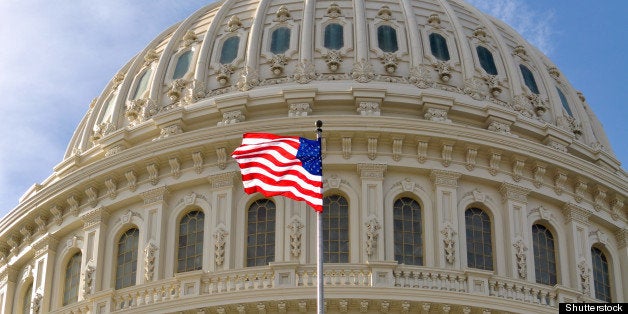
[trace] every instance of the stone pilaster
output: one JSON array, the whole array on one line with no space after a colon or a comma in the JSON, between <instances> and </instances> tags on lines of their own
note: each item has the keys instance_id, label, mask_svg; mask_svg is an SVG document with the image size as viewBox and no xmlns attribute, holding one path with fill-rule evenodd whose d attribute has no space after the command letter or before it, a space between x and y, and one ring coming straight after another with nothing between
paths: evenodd
<instances>
[{"instance_id":1,"label":"stone pilaster","mask_svg":"<svg viewBox=\"0 0 628 314\"><path fill-rule=\"evenodd\" d=\"M460 230L459 227L457 204L457 196L458 180L461 175L456 172L437 170L432 170L430 177L433 183L435 204L436 229L439 232L434 232L438 238L436 253L433 260L429 260L429 254L425 261L426 266L434 266L438 267L459 269L461 268L460 249L460 233L451 234L445 231L449 229L454 230ZM453 244L453 258L447 258L446 250L447 242ZM434 235L426 232L424 242L425 244L434 243Z\"/></svg>"},{"instance_id":2,"label":"stone pilaster","mask_svg":"<svg viewBox=\"0 0 628 314\"><path fill-rule=\"evenodd\" d=\"M620 262L619 269L624 270L628 270L628 229L624 228L616 231L615 236L617 241L618 251L617 249L618 259ZM615 278L621 278L621 281L616 279L616 286L615 291L617 292L618 298L617 302L626 302L628 299L628 281L628 276L621 274L615 275ZM621 283L621 286L617 285ZM621 299L623 296L623 300Z\"/></svg>"},{"instance_id":3,"label":"stone pilaster","mask_svg":"<svg viewBox=\"0 0 628 314\"><path fill-rule=\"evenodd\" d=\"M528 230L526 220L526 213L527 197L531 190L508 183L502 183L499 190L502 195L502 201L505 207L503 221L495 221L494 224L497 231L497 224L502 224L505 228L503 237L496 233L494 238L498 253L500 247L505 248L504 259L497 258L498 268L498 274L508 276L525 280L529 278L528 274L532 272L531 264L533 260L527 253L533 251L527 247L527 243L531 243L530 238L530 230ZM500 261L505 261L506 265L499 265Z\"/></svg>"},{"instance_id":4,"label":"stone pilaster","mask_svg":"<svg viewBox=\"0 0 628 314\"><path fill-rule=\"evenodd\" d=\"M105 250L106 245L102 245L106 242L107 223L110 216L109 212L103 207L99 207L83 214L81 218L83 222L84 240L82 252L81 271L81 282L84 288L80 290L86 293L79 293L79 298L87 298L91 295L103 289L103 270L106 262L110 262L104 260ZM87 281L91 287L85 286ZM91 268L91 272L87 271Z\"/></svg>"},{"instance_id":5,"label":"stone pilaster","mask_svg":"<svg viewBox=\"0 0 628 314\"><path fill-rule=\"evenodd\" d=\"M358 246L352 245L351 252L355 248L361 252L361 260L367 260L380 261L385 259L384 240L382 236L378 236L380 230L379 226L383 225L384 209L384 201L383 186L384 174L387 169L387 165L383 164L373 164L361 163L357 165L357 171L361 180L361 194L359 220L357 224L353 224L354 222L350 220L350 225L357 225L362 230L359 237L360 241ZM359 261L350 261L354 263Z\"/></svg>"},{"instance_id":6,"label":"stone pilaster","mask_svg":"<svg viewBox=\"0 0 628 314\"><path fill-rule=\"evenodd\" d=\"M46 313L50 311L51 298L53 286L52 285L53 277L56 252L55 249L57 246L58 242L52 235L43 235L39 240L32 244L32 246L35 252L34 258L35 262L34 277L34 283L33 288L35 297L36 296L41 294L40 307L39 313Z\"/></svg>"},{"instance_id":7,"label":"stone pilaster","mask_svg":"<svg viewBox=\"0 0 628 314\"><path fill-rule=\"evenodd\" d=\"M139 238L144 239L144 243L139 243L139 247L140 251L138 257L139 264L137 273L141 273L140 282L148 282L163 279L165 275L164 270L162 265L165 265L165 256L163 248L165 247L167 232L162 232L166 230L167 218L164 212L167 208L167 197L169 193L168 187L166 185L139 193L143 200L143 211L146 215L147 222L144 228L140 228L140 232L145 234Z\"/></svg>"},{"instance_id":8,"label":"stone pilaster","mask_svg":"<svg viewBox=\"0 0 628 314\"><path fill-rule=\"evenodd\" d=\"M585 271L589 271L591 267L591 259L589 237L589 216L593 213L573 203L565 203L562 210L565 218L565 228L567 244L567 261L561 261L561 265L557 265L561 269L568 269L562 272L562 277L565 286L571 287L573 289L586 294L593 292L593 288L591 284L583 284L581 274L583 270L579 270L579 265L585 265L580 268L584 267Z\"/></svg>"},{"instance_id":9,"label":"stone pilaster","mask_svg":"<svg viewBox=\"0 0 628 314\"><path fill-rule=\"evenodd\" d=\"M208 179L211 185L211 198L214 209L209 218L212 223L210 238L206 238L211 245L209 250L204 250L208 255L206 260L210 261L208 271L243 267L244 258L236 259L234 256L235 252L244 252L245 232L233 232L236 227L235 217L233 217L234 197L234 182L237 172L228 172L209 176ZM246 209L241 209L239 215L242 219L238 220L238 225L243 229L245 225L244 215ZM229 238L238 236L242 237L242 241L231 241ZM222 250L221 257L215 254ZM220 240L224 240L224 244Z\"/></svg>"},{"instance_id":10,"label":"stone pilaster","mask_svg":"<svg viewBox=\"0 0 628 314\"><path fill-rule=\"evenodd\" d=\"M11 266L6 265L0 273L0 313L12 313L13 303L16 288L18 280L17 276L19 272Z\"/></svg>"}]
</instances>

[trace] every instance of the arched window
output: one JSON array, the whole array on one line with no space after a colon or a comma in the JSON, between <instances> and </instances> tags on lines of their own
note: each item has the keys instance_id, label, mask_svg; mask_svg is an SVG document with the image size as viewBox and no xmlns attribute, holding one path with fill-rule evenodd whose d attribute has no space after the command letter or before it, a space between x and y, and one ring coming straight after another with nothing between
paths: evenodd
<instances>
[{"instance_id":1,"label":"arched window","mask_svg":"<svg viewBox=\"0 0 628 314\"><path fill-rule=\"evenodd\" d=\"M183 77L188 71L191 62L192 56L192 52L193 51L189 50L184 53L180 55L177 61L173 76L172 78L174 79L178 79Z\"/></svg>"},{"instance_id":2,"label":"arched window","mask_svg":"<svg viewBox=\"0 0 628 314\"><path fill-rule=\"evenodd\" d=\"M394 248L395 260L402 264L411 265L423 265L422 225L421 210L418 202L410 198L402 197L394 202L393 209L394 239Z\"/></svg>"},{"instance_id":3,"label":"arched window","mask_svg":"<svg viewBox=\"0 0 628 314\"><path fill-rule=\"evenodd\" d=\"M23 299L22 309L22 313L27 314L31 313L31 299L33 287L33 283L30 283L27 288L24 294Z\"/></svg>"},{"instance_id":4,"label":"arched window","mask_svg":"<svg viewBox=\"0 0 628 314\"><path fill-rule=\"evenodd\" d=\"M493 75L497 75L497 71L493 56L491 52L486 48L482 46L477 46L476 49L477 54L482 68L486 71L487 74Z\"/></svg>"},{"instance_id":5,"label":"arched window","mask_svg":"<svg viewBox=\"0 0 628 314\"><path fill-rule=\"evenodd\" d=\"M349 230L348 226L349 222L349 216L348 203L346 199L339 195L331 195L323 197L323 256L324 262L339 263L347 263L349 260Z\"/></svg>"},{"instance_id":6,"label":"arched window","mask_svg":"<svg viewBox=\"0 0 628 314\"><path fill-rule=\"evenodd\" d=\"M378 42L378 46L382 51L387 52L395 52L398 50L398 46L396 30L392 27L387 25L382 25L377 28Z\"/></svg>"},{"instance_id":7,"label":"arched window","mask_svg":"<svg viewBox=\"0 0 628 314\"><path fill-rule=\"evenodd\" d=\"M233 36L224 41L221 51L220 60L219 62L222 64L227 64L232 62L237 57L239 46L240 38L237 36Z\"/></svg>"},{"instance_id":8,"label":"arched window","mask_svg":"<svg viewBox=\"0 0 628 314\"><path fill-rule=\"evenodd\" d=\"M247 226L247 267L256 266L263 266L275 260L275 220L276 210L275 203L268 199L262 199L254 202L248 209Z\"/></svg>"},{"instance_id":9,"label":"arched window","mask_svg":"<svg viewBox=\"0 0 628 314\"><path fill-rule=\"evenodd\" d=\"M565 109L569 116L573 116L573 115L570 109L569 104L565 96L561 90L557 87L556 87L561 103L564 109Z\"/></svg>"},{"instance_id":10,"label":"arched window","mask_svg":"<svg viewBox=\"0 0 628 314\"><path fill-rule=\"evenodd\" d=\"M539 94L539 91L532 72L525 66L521 64L520 63L520 68L522 75L523 76L525 85L535 94Z\"/></svg>"},{"instance_id":11,"label":"arched window","mask_svg":"<svg viewBox=\"0 0 628 314\"><path fill-rule=\"evenodd\" d=\"M593 270L593 275L595 291L595 297L600 300L607 302L612 302L611 295L611 289L609 267L607 259L604 253L599 249L595 247L592 247L591 250Z\"/></svg>"},{"instance_id":12,"label":"arched window","mask_svg":"<svg viewBox=\"0 0 628 314\"><path fill-rule=\"evenodd\" d=\"M467 261L468 267L486 270L493 270L492 238L491 229L491 222L489 217L482 209L476 208L470 208L465 211L466 240L467 250Z\"/></svg>"},{"instance_id":13,"label":"arched window","mask_svg":"<svg viewBox=\"0 0 628 314\"><path fill-rule=\"evenodd\" d=\"M551 231L544 226L539 224L534 224L532 228L534 259L536 282L539 283L549 285L555 285L557 282L556 259L556 255L553 235L552 235Z\"/></svg>"},{"instance_id":14,"label":"arched window","mask_svg":"<svg viewBox=\"0 0 628 314\"><path fill-rule=\"evenodd\" d=\"M116 266L116 273L115 288L119 289L135 285L136 279L138 252L139 230L136 228L131 228L124 233L119 239Z\"/></svg>"},{"instance_id":15,"label":"arched window","mask_svg":"<svg viewBox=\"0 0 628 314\"><path fill-rule=\"evenodd\" d=\"M204 228L204 213L200 211L191 211L181 218L179 225L178 247L177 272L184 272L202 269L203 244Z\"/></svg>"},{"instance_id":16,"label":"arched window","mask_svg":"<svg viewBox=\"0 0 628 314\"><path fill-rule=\"evenodd\" d=\"M78 301L78 290L80 278L81 268L81 263L82 255L79 251L71 257L66 266L65 273L64 291L63 298L63 304L64 306Z\"/></svg>"},{"instance_id":17,"label":"arched window","mask_svg":"<svg viewBox=\"0 0 628 314\"><path fill-rule=\"evenodd\" d=\"M271 44L270 51L274 54L283 54L289 49L290 45L290 40L291 32L289 28L285 27L281 27L274 30L271 35Z\"/></svg>"},{"instance_id":18,"label":"arched window","mask_svg":"<svg viewBox=\"0 0 628 314\"><path fill-rule=\"evenodd\" d=\"M115 101L116 97L115 95L111 95L108 101L105 106L106 106L103 115L100 120L100 123L107 122L111 123L112 122L113 112L115 108Z\"/></svg>"},{"instance_id":19,"label":"arched window","mask_svg":"<svg viewBox=\"0 0 628 314\"><path fill-rule=\"evenodd\" d=\"M331 23L333 24L329 24L325 27L324 34L324 47L328 49L335 50L341 49L344 45L344 33L342 25L335 23Z\"/></svg>"},{"instance_id":20,"label":"arched window","mask_svg":"<svg viewBox=\"0 0 628 314\"><path fill-rule=\"evenodd\" d=\"M442 35L435 33L431 33L429 36L430 46L431 52L434 57L442 61L447 61L451 59L449 53L446 39Z\"/></svg>"},{"instance_id":21,"label":"arched window","mask_svg":"<svg viewBox=\"0 0 628 314\"><path fill-rule=\"evenodd\" d=\"M148 68L142 75L137 85L132 99L137 99L142 96L142 95L146 90L148 86L148 83L150 79L151 73L152 72L150 68Z\"/></svg>"}]
</instances>

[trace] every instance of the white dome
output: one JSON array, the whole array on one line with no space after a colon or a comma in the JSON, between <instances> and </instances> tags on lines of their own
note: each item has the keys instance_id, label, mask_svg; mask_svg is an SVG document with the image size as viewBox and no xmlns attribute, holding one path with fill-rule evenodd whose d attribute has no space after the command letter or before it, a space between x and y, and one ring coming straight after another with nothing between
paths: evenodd
<instances>
[{"instance_id":1,"label":"white dome","mask_svg":"<svg viewBox=\"0 0 628 314\"><path fill-rule=\"evenodd\" d=\"M339 260L324 265L328 313L410 313L434 311L460 313L555 313L559 302L627 302L628 219L624 200L628 194L628 183L599 123L586 102L549 59L509 27L459 0L348 1L229 0L206 6L163 33L120 70L100 96L95 99L72 137L63 161L55 167L53 175L27 193L16 209L0 221L0 312L15 312L27 307L50 313L122 312L147 313L281 313L314 312L316 250L313 211L301 203L280 197L266 199L244 193L237 163L229 157L247 131L314 137L314 120L324 120L322 140L325 208L339 211L327 248ZM269 213L261 223L257 209Z\"/></svg>"}]
</instances>

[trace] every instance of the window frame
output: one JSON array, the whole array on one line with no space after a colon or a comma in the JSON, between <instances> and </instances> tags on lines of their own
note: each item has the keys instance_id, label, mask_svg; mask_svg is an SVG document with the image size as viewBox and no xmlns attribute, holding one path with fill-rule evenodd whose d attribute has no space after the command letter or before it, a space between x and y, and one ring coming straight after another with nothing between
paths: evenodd
<instances>
[{"instance_id":1,"label":"window frame","mask_svg":"<svg viewBox=\"0 0 628 314\"><path fill-rule=\"evenodd\" d=\"M181 215L177 221L176 232L175 250L174 273L181 273L199 270L203 269L203 259L205 244L205 231L205 214L203 210L199 207L194 207ZM200 237L201 251L196 254L192 256L186 256L186 261L191 258L195 258L200 256L200 265L196 266L198 268L192 269L186 269L182 270L179 268L181 259L180 257L180 253L181 229L182 221L192 213L199 213L203 216L200 225L201 231L195 233L195 237L198 239L200 232ZM195 245L199 243L196 241Z\"/></svg>"},{"instance_id":2,"label":"window frame","mask_svg":"<svg viewBox=\"0 0 628 314\"><path fill-rule=\"evenodd\" d=\"M141 235L140 230L138 226L133 225L125 228L123 232L120 232L116 238L114 238L118 240L115 243L114 265L112 274L113 276L113 286L115 290L123 289L129 287L137 285L138 266L140 254L140 241ZM120 265L118 260L120 256L120 244L122 237L126 235L130 230L137 230L137 243L135 259L135 276L129 277L132 278L132 284L124 286L118 287L118 270Z\"/></svg>"},{"instance_id":3,"label":"window frame","mask_svg":"<svg viewBox=\"0 0 628 314\"><path fill-rule=\"evenodd\" d=\"M463 211L463 216L465 223L465 243L467 267L487 271L496 271L495 248L495 244L496 240L493 235L495 234L494 218L486 208L479 206L469 206ZM477 241L469 241L474 238L469 238L468 234L470 230L472 231L468 218L467 213L473 210L473 211L477 210L486 217L486 220L483 219L481 226L483 230L479 230L482 234L480 243ZM470 260L470 254L483 256L484 261L489 260L491 265L487 265L485 261L482 265L477 265L475 259L472 264ZM485 223L488 222L488 234L490 242L488 246L490 249L490 258L487 259L486 249L485 236L486 232ZM482 254L479 254L475 249L471 251L470 246L476 247L478 244L481 244Z\"/></svg>"},{"instance_id":4,"label":"window frame","mask_svg":"<svg viewBox=\"0 0 628 314\"><path fill-rule=\"evenodd\" d=\"M323 208L322 219L324 220L322 234L323 240L323 259L325 263L349 263L351 259L351 245L350 238L351 240L350 219L350 204L348 199L345 195L338 193L331 193L323 197ZM325 234L331 233L329 220L328 216L332 210L326 206L326 200L332 197L342 198L346 204L339 204L346 208L346 228L337 228L337 230L346 230L346 239L342 238L338 233L336 244L338 251L332 252L331 249L332 239L326 239ZM337 255L337 261L332 261L332 254ZM342 224L341 217L338 217L339 220L337 225ZM342 245L346 247L346 252L341 249ZM344 225L339 227L345 227ZM329 206L328 202L327 206Z\"/></svg>"},{"instance_id":5,"label":"window frame","mask_svg":"<svg viewBox=\"0 0 628 314\"><path fill-rule=\"evenodd\" d=\"M537 222L533 223L531 228L532 255L535 274L535 283L553 286L560 283L559 262L558 258L559 256L559 252L557 248L558 240L555 235L556 231L549 226L541 222ZM551 281L551 276L550 269L548 269L548 277L546 282L543 278L539 278L539 274L542 274L543 270L539 269L538 264L543 261L537 261L537 257L542 257L540 252L537 253L537 245L535 231L535 226L539 226L545 229L552 237L553 252L552 250L553 258L555 283ZM549 258L547 258L547 262L551 262ZM547 252L543 255L549 256Z\"/></svg>"},{"instance_id":6,"label":"window frame","mask_svg":"<svg viewBox=\"0 0 628 314\"><path fill-rule=\"evenodd\" d=\"M519 71L522 76L523 82L527 89L531 92L538 95L540 94L540 91L539 86L536 80L534 73L528 66L522 63L519 63Z\"/></svg>"},{"instance_id":7,"label":"window frame","mask_svg":"<svg viewBox=\"0 0 628 314\"><path fill-rule=\"evenodd\" d=\"M265 266L276 260L277 256L277 205L273 199L269 198L261 198L253 201L247 206L245 220L246 231L245 236L245 240L244 263L245 267ZM251 210L253 206L266 206L271 203L273 208L266 208L266 211L273 211L272 215L266 214L264 222L263 234L264 244L263 246L258 245L258 241L257 240L261 234L259 232L251 233L250 229L252 225L250 220ZM256 250L253 251L257 252L260 247L264 247L264 255L259 255L255 252L255 257L251 257L249 253L251 246ZM272 232L269 232L268 228L269 218L272 218ZM255 235L255 242L253 246L249 239ZM269 259L269 251L272 251L272 260ZM258 263L258 260L263 259L266 261L263 263ZM272 240L268 240L269 234L272 234ZM259 230L260 225L256 225L256 231ZM266 204L258 205L263 202ZM252 260L252 264L248 262Z\"/></svg>"},{"instance_id":8,"label":"window frame","mask_svg":"<svg viewBox=\"0 0 628 314\"><path fill-rule=\"evenodd\" d=\"M71 254L69 258L65 263L65 270L63 274L63 285L62 302L62 306L66 306L78 302L79 293L79 289L81 281L82 267L82 253L80 250ZM68 292L68 288L73 288L68 286L68 271L70 264L74 262L77 255L78 257L78 266L77 273L72 277L76 278L76 284L75 289L77 290L73 293L77 294L73 300L67 300L66 296Z\"/></svg>"},{"instance_id":9,"label":"window frame","mask_svg":"<svg viewBox=\"0 0 628 314\"><path fill-rule=\"evenodd\" d=\"M596 244L596 245L591 246L591 258L592 282L595 292L593 297L599 300L606 302L613 302L614 298L613 270L612 259L608 251L601 245ZM601 293L598 288L597 274L596 269L596 265L594 255L594 250L599 251L602 256L606 259L606 265L607 271L605 280L608 285L608 291L604 291L607 295L607 299L600 298Z\"/></svg>"},{"instance_id":10,"label":"window frame","mask_svg":"<svg viewBox=\"0 0 628 314\"><path fill-rule=\"evenodd\" d=\"M452 60L452 55L449 50L448 46L449 46L447 38L447 36L443 36L441 33L432 31L428 35L428 43L430 55L437 60L443 62L447 62ZM440 53L439 52L443 49L437 50L435 50L435 48L432 44L432 40L433 36L437 39L442 39L444 44L444 50L446 53L446 57L448 58L441 59ZM437 54L434 53L437 52Z\"/></svg>"},{"instance_id":11,"label":"window frame","mask_svg":"<svg viewBox=\"0 0 628 314\"><path fill-rule=\"evenodd\" d=\"M478 62L480 65L480 67L486 74L495 76L499 74L499 72L495 58L492 50L483 45L479 44L478 43L475 47L475 51L477 58ZM485 53L487 53L490 58L490 63L492 63L492 67L496 73L492 73L488 71L485 65L482 60L483 60L480 52L482 48Z\"/></svg>"},{"instance_id":12,"label":"window frame","mask_svg":"<svg viewBox=\"0 0 628 314\"><path fill-rule=\"evenodd\" d=\"M425 228L423 225L424 217L423 209L420 202L413 197L405 196L400 196L395 199L393 203L392 215L393 219L393 254L396 261L401 264L421 266L425 265L425 255L424 232ZM398 203L403 200L407 200L411 201L410 204L403 204L401 206L413 204L414 201L418 207L418 218L420 250L420 256L413 256L414 259L418 258L420 263L406 263L406 259L400 260L396 252L398 243L397 240L397 235L405 233L405 227L402 227L402 231L398 232L397 228L395 225L398 220L396 215L398 211L403 209L403 207L397 207ZM414 234L416 229L415 230L416 223L413 216L412 219L412 230L409 234ZM406 245L405 241L400 245ZM411 245L417 245L414 241ZM402 220L401 224L404 225L404 221ZM401 256L406 256L406 254L401 254Z\"/></svg>"}]
</instances>

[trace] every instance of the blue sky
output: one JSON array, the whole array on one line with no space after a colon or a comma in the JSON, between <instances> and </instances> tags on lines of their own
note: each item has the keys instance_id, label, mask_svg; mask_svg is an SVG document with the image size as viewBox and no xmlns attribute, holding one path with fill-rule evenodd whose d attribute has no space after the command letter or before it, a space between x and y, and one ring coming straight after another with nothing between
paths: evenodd
<instances>
[{"instance_id":1,"label":"blue sky","mask_svg":"<svg viewBox=\"0 0 628 314\"><path fill-rule=\"evenodd\" d=\"M0 4L0 142L0 217L5 215L18 204L18 200L29 187L52 174L52 168L60 162L74 130L91 102L123 65L165 29L212 1L190 0L186 1L166 0L137 1L133 0L2 0ZM628 117L628 89L626 76L628 47L628 1L616 0L596 1L588 0L472 0L476 7L507 22L550 57L575 88L582 91L593 110L605 127L613 149L624 166L628 163L628 128L625 121Z\"/></svg>"}]
</instances>

